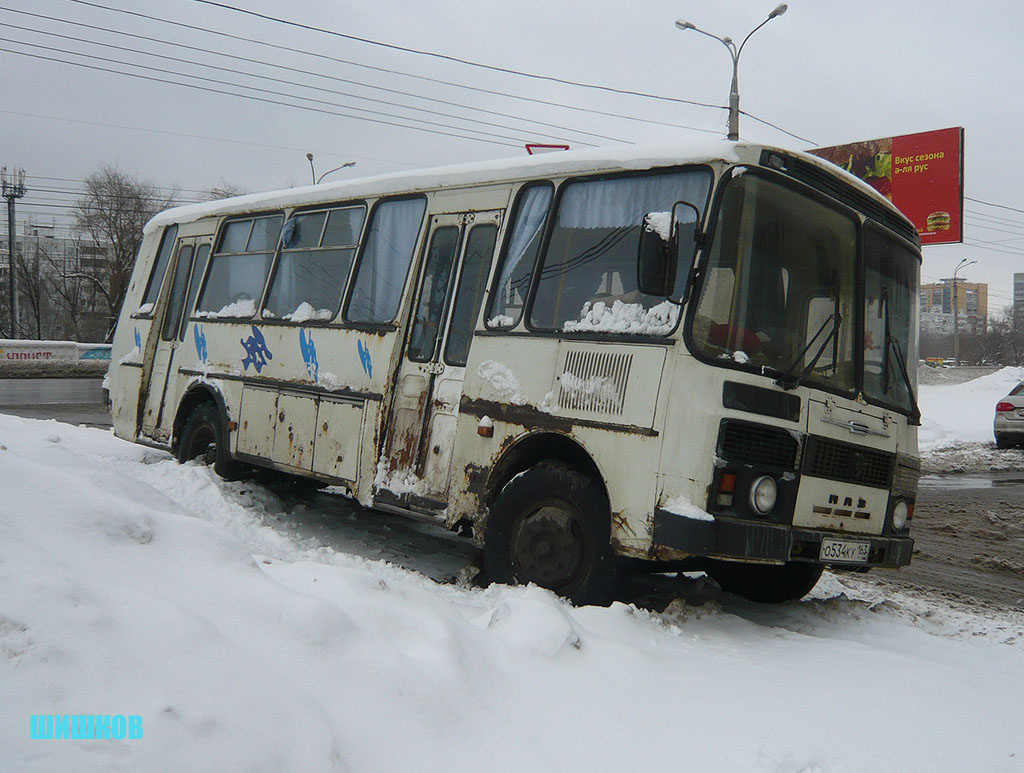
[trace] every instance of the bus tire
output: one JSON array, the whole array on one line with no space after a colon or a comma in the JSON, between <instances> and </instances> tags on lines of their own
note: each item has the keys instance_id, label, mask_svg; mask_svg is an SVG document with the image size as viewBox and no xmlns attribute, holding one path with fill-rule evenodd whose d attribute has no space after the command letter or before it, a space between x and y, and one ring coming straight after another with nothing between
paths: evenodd
<instances>
[{"instance_id":1,"label":"bus tire","mask_svg":"<svg viewBox=\"0 0 1024 773\"><path fill-rule=\"evenodd\" d=\"M505 486L490 509L484 532L483 562L485 575L490 582L510 584L532 583L551 590L577 604L607 604L612 601L617 580L616 561L610 545L610 510L604 491L591 477L565 466L543 462L520 474Z\"/></svg>"},{"instance_id":2,"label":"bus tire","mask_svg":"<svg viewBox=\"0 0 1024 773\"><path fill-rule=\"evenodd\" d=\"M177 448L177 460L183 463L199 458L212 465L215 473L225 480L236 480L241 476L241 464L231 459L228 452L228 445L218 408L212 402L203 402L191 412L183 427Z\"/></svg>"},{"instance_id":3,"label":"bus tire","mask_svg":"<svg viewBox=\"0 0 1024 773\"><path fill-rule=\"evenodd\" d=\"M810 563L792 562L781 565L768 565L727 562L717 562L706 570L713 580L725 591L739 596L750 601L761 603L779 603L802 598L816 585L824 569L823 565Z\"/></svg>"}]
</instances>

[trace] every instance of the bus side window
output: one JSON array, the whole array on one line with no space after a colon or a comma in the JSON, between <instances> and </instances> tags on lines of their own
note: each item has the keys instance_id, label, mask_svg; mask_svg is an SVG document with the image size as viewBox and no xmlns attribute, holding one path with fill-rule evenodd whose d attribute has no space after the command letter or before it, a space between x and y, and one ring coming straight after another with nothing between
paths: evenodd
<instances>
[{"instance_id":1,"label":"bus side window","mask_svg":"<svg viewBox=\"0 0 1024 773\"><path fill-rule=\"evenodd\" d=\"M151 314L156 303L176 238L178 228L176 224L165 228L157 255L140 309L140 313Z\"/></svg>"},{"instance_id":2,"label":"bus side window","mask_svg":"<svg viewBox=\"0 0 1024 773\"><path fill-rule=\"evenodd\" d=\"M445 361L452 366L466 366L473 333L479 314L497 235L497 227L492 224L480 224L470 230L453 307L448 339L445 352Z\"/></svg>"},{"instance_id":3,"label":"bus side window","mask_svg":"<svg viewBox=\"0 0 1024 773\"><path fill-rule=\"evenodd\" d=\"M396 316L422 222L426 202L423 197L379 202L374 208L357 269L345 316L346 321L357 323L384 324L392 322Z\"/></svg>"},{"instance_id":4,"label":"bus side window","mask_svg":"<svg viewBox=\"0 0 1024 773\"><path fill-rule=\"evenodd\" d=\"M196 307L196 315L202 317L222 317L237 318L254 316L261 297L278 240L283 220L283 215L270 215L233 220L225 224L217 247L211 258L208 274Z\"/></svg>"},{"instance_id":5,"label":"bus side window","mask_svg":"<svg viewBox=\"0 0 1024 773\"><path fill-rule=\"evenodd\" d=\"M553 186L546 182L526 186L520 191L499 277L496 282L486 323L489 328L514 328L522 315L540 247L553 193Z\"/></svg>"},{"instance_id":6,"label":"bus side window","mask_svg":"<svg viewBox=\"0 0 1024 773\"><path fill-rule=\"evenodd\" d=\"M365 205L295 214L286 224L282 233L282 249L271 280L263 313L264 318L280 318L299 321L313 320L326 322L334 318L339 310L365 217Z\"/></svg>"}]
</instances>

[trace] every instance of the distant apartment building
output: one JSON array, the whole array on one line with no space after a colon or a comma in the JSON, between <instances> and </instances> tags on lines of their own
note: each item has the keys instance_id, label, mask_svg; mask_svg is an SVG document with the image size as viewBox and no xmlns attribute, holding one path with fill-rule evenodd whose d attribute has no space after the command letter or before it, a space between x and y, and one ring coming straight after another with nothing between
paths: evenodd
<instances>
[{"instance_id":1,"label":"distant apartment building","mask_svg":"<svg viewBox=\"0 0 1024 773\"><path fill-rule=\"evenodd\" d=\"M954 297L957 310L957 322L961 332L976 333L987 332L988 305L988 285L984 283L970 283L958 278L954 289L954 279L943 279L937 284L922 285L920 291L920 312L921 332L935 334L952 334L954 327ZM1024 283L1022 283L1022 303L1024 303ZM1018 275L1024 279L1024 274Z\"/></svg>"},{"instance_id":2,"label":"distant apartment building","mask_svg":"<svg viewBox=\"0 0 1024 773\"><path fill-rule=\"evenodd\" d=\"M30 220L15 231L15 258L19 269L16 276L19 316L18 327L20 337L67 337L84 336L96 340L109 324L106 308L100 289L109 279L104 246L69 235L59 225ZM3 231L0 235L0 331L9 328L9 257L8 234Z\"/></svg>"}]
</instances>

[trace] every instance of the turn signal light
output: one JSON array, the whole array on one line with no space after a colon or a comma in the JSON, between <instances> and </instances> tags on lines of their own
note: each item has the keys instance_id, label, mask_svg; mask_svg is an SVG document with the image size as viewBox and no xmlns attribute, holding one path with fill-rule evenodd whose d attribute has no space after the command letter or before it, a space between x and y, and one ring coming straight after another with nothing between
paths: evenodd
<instances>
[{"instance_id":1,"label":"turn signal light","mask_svg":"<svg viewBox=\"0 0 1024 773\"><path fill-rule=\"evenodd\" d=\"M720 478L719 487L719 492L731 494L735 492L736 479L736 475L732 473L723 473Z\"/></svg>"},{"instance_id":2,"label":"turn signal light","mask_svg":"<svg viewBox=\"0 0 1024 773\"><path fill-rule=\"evenodd\" d=\"M1015 406L1011 403L1007 402L998 402L996 405L996 412L1007 412L1015 410Z\"/></svg>"}]
</instances>

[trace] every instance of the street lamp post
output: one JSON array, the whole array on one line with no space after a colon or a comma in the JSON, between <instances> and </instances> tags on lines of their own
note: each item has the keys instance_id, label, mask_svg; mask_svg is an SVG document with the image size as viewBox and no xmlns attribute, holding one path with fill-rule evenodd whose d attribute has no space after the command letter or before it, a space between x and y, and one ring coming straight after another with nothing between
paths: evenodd
<instances>
[{"instance_id":1,"label":"street lamp post","mask_svg":"<svg viewBox=\"0 0 1024 773\"><path fill-rule=\"evenodd\" d=\"M977 263L976 259L969 262L967 258L963 258L954 271L953 276L953 289L952 296L954 331L954 358L955 366L959 367L960 363L959 354L959 342L958 305L958 279L957 274L960 269Z\"/></svg>"},{"instance_id":2,"label":"street lamp post","mask_svg":"<svg viewBox=\"0 0 1024 773\"><path fill-rule=\"evenodd\" d=\"M315 185L319 184L326 176L336 171L353 166L357 163L354 161L347 162L324 173L317 177L314 166L313 153L309 151L306 156L311 168L312 183Z\"/></svg>"},{"instance_id":3,"label":"street lamp post","mask_svg":"<svg viewBox=\"0 0 1024 773\"><path fill-rule=\"evenodd\" d=\"M316 180L316 184L318 184L328 175L334 172L345 168L352 167L357 163L354 161L350 161L321 174Z\"/></svg>"},{"instance_id":4,"label":"street lamp post","mask_svg":"<svg viewBox=\"0 0 1024 773\"><path fill-rule=\"evenodd\" d=\"M766 19L749 32L738 48L731 37L720 37L699 28L686 20L677 20L674 25L679 29L684 31L690 29L719 41L728 49L733 62L733 71L729 99L728 140L736 142L739 138L739 113L738 64L743 48L752 35L771 20L785 13L788 8L787 3L781 3L770 12Z\"/></svg>"}]
</instances>

